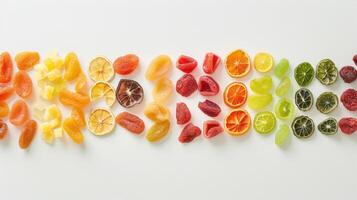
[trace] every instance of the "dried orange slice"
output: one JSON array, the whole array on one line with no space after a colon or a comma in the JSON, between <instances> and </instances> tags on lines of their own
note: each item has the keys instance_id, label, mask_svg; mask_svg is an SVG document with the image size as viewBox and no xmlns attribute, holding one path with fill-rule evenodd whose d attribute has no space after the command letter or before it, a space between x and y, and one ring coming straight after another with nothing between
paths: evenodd
<instances>
[{"instance_id":1,"label":"dried orange slice","mask_svg":"<svg viewBox=\"0 0 357 200\"><path fill-rule=\"evenodd\" d=\"M227 72L231 77L236 78L243 77L246 75L247 75L251 68L250 63L250 59L248 54L244 51L240 49L239 49L230 53L226 58L225 63Z\"/></svg>"},{"instance_id":2,"label":"dried orange slice","mask_svg":"<svg viewBox=\"0 0 357 200\"><path fill-rule=\"evenodd\" d=\"M91 111L88 121L88 127L89 131L93 133L95 135L99 136L107 134L113 131L115 124L115 119L113 115L109 110L102 108L98 108Z\"/></svg>"},{"instance_id":3,"label":"dried orange slice","mask_svg":"<svg viewBox=\"0 0 357 200\"><path fill-rule=\"evenodd\" d=\"M248 131L250 127L251 121L251 119L247 111L243 109L234 109L236 110L232 110L226 117L224 123L225 128L228 133L234 136L237 136L242 135Z\"/></svg>"},{"instance_id":4,"label":"dried orange slice","mask_svg":"<svg viewBox=\"0 0 357 200\"><path fill-rule=\"evenodd\" d=\"M237 108L241 106L246 102L247 98L247 89L245 85L241 82L235 82L231 83L225 88L224 93L224 101L226 105L232 108Z\"/></svg>"},{"instance_id":5,"label":"dried orange slice","mask_svg":"<svg viewBox=\"0 0 357 200\"><path fill-rule=\"evenodd\" d=\"M115 91L112 87L108 82L98 81L100 82L97 82L91 87L90 92L90 99L91 101L95 101L103 97L105 101L108 106L112 106L116 100Z\"/></svg>"},{"instance_id":6,"label":"dried orange slice","mask_svg":"<svg viewBox=\"0 0 357 200\"><path fill-rule=\"evenodd\" d=\"M89 75L92 80L97 81L110 81L112 78L114 74L114 70L112 65L110 61L106 58L104 57L98 56L91 61L89 65Z\"/></svg>"}]
</instances>

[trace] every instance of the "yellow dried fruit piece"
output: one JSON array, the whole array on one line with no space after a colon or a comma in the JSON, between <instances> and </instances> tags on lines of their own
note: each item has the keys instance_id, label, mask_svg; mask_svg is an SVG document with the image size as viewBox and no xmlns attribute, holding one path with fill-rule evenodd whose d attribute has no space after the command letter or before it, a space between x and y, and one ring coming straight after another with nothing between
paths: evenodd
<instances>
[{"instance_id":1,"label":"yellow dried fruit piece","mask_svg":"<svg viewBox=\"0 0 357 200\"><path fill-rule=\"evenodd\" d=\"M45 105L39 103L34 105L32 110L32 114L36 119L40 121L44 121L44 117L45 109L46 111Z\"/></svg>"},{"instance_id":2,"label":"yellow dried fruit piece","mask_svg":"<svg viewBox=\"0 0 357 200\"><path fill-rule=\"evenodd\" d=\"M44 64L45 64L47 69L50 70L52 70L56 68L58 69L62 69L64 64L64 60L61 58L56 50L55 50L48 52L46 56L45 57Z\"/></svg>"},{"instance_id":3,"label":"yellow dried fruit piece","mask_svg":"<svg viewBox=\"0 0 357 200\"><path fill-rule=\"evenodd\" d=\"M66 118L63 123L63 128L64 130L75 143L79 144L83 143L84 139L84 137L78 126L73 118L69 117L70 118Z\"/></svg>"},{"instance_id":4,"label":"yellow dried fruit piece","mask_svg":"<svg viewBox=\"0 0 357 200\"><path fill-rule=\"evenodd\" d=\"M68 81L71 81L78 77L79 73L81 72L81 68L80 63L76 54L72 52L66 55L64 62L64 68L65 70L64 75L64 79Z\"/></svg>"},{"instance_id":5,"label":"yellow dried fruit piece","mask_svg":"<svg viewBox=\"0 0 357 200\"><path fill-rule=\"evenodd\" d=\"M98 136L104 135L109 133L112 132L115 126L115 120L113 114L107 109L102 108L98 108L91 111L88 121L88 127L89 131Z\"/></svg>"},{"instance_id":6,"label":"yellow dried fruit piece","mask_svg":"<svg viewBox=\"0 0 357 200\"><path fill-rule=\"evenodd\" d=\"M165 76L169 71L172 67L172 62L170 57L166 55L159 55L151 61L145 75L147 80L154 81L152 80L157 80Z\"/></svg>"},{"instance_id":7,"label":"yellow dried fruit piece","mask_svg":"<svg viewBox=\"0 0 357 200\"><path fill-rule=\"evenodd\" d=\"M42 134L42 139L46 142L50 144L52 144L54 140L54 134L53 129L51 125L52 124L45 122L47 123L42 123L40 126L40 130Z\"/></svg>"},{"instance_id":8,"label":"yellow dried fruit piece","mask_svg":"<svg viewBox=\"0 0 357 200\"><path fill-rule=\"evenodd\" d=\"M87 94L87 79L85 75L81 72L78 77L75 84L75 91L78 92L76 93Z\"/></svg>"},{"instance_id":9,"label":"yellow dried fruit piece","mask_svg":"<svg viewBox=\"0 0 357 200\"><path fill-rule=\"evenodd\" d=\"M62 138L63 136L63 128L61 127L57 127L59 128L55 128L53 131L54 137L57 138Z\"/></svg>"},{"instance_id":10,"label":"yellow dried fruit piece","mask_svg":"<svg viewBox=\"0 0 357 200\"><path fill-rule=\"evenodd\" d=\"M107 59L103 57L100 56L95 58L90 62L89 67L89 75L92 80L97 81L110 81L112 78L114 74L114 70L112 65L110 61Z\"/></svg>"},{"instance_id":11,"label":"yellow dried fruit piece","mask_svg":"<svg viewBox=\"0 0 357 200\"><path fill-rule=\"evenodd\" d=\"M153 102L147 105L146 106L144 110L144 114L150 119L154 121L160 121L169 120L170 116L170 113L167 107L157 102Z\"/></svg>"},{"instance_id":12,"label":"yellow dried fruit piece","mask_svg":"<svg viewBox=\"0 0 357 200\"><path fill-rule=\"evenodd\" d=\"M165 121L156 122L153 124L147 132L146 137L147 140L151 142L155 142L162 139L162 138L166 136L169 131L170 127L170 121L168 120L163 120Z\"/></svg>"},{"instance_id":13,"label":"yellow dried fruit piece","mask_svg":"<svg viewBox=\"0 0 357 200\"><path fill-rule=\"evenodd\" d=\"M160 79L159 79L153 89L152 94L153 97L155 101L163 103L167 101L171 96L173 93L173 84L170 79L164 77Z\"/></svg>"},{"instance_id":14,"label":"yellow dried fruit piece","mask_svg":"<svg viewBox=\"0 0 357 200\"><path fill-rule=\"evenodd\" d=\"M47 100L51 100L53 99L55 95L54 96L55 92L55 88L53 86L47 85L42 89L41 89L40 93L41 97Z\"/></svg>"},{"instance_id":15,"label":"yellow dried fruit piece","mask_svg":"<svg viewBox=\"0 0 357 200\"><path fill-rule=\"evenodd\" d=\"M55 128L61 125L61 123L62 115L60 109L56 106L58 105L53 104L49 106L46 109L44 116L44 120L48 122L52 128Z\"/></svg>"},{"instance_id":16,"label":"yellow dried fruit piece","mask_svg":"<svg viewBox=\"0 0 357 200\"><path fill-rule=\"evenodd\" d=\"M97 82L91 87L90 92L90 99L91 101L95 101L103 97L104 97L105 101L108 106L112 106L116 100L115 91L112 87L108 82L98 81L100 82Z\"/></svg>"}]
</instances>

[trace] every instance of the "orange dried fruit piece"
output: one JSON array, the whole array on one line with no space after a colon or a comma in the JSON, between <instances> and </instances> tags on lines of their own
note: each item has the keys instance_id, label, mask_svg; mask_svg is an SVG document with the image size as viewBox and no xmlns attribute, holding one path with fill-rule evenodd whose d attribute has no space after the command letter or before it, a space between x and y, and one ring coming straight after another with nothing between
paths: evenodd
<instances>
[{"instance_id":1,"label":"orange dried fruit piece","mask_svg":"<svg viewBox=\"0 0 357 200\"><path fill-rule=\"evenodd\" d=\"M110 61L106 58L99 56L98 56L91 61L89 65L89 73L88 73L91 79L95 81L110 81L112 78L114 74L113 66L112 65Z\"/></svg>"},{"instance_id":2,"label":"orange dried fruit piece","mask_svg":"<svg viewBox=\"0 0 357 200\"><path fill-rule=\"evenodd\" d=\"M11 123L15 126L21 126L23 125L30 119L28 106L25 101L24 101L20 99L16 101L15 101L12 106L10 111L9 118L10 123Z\"/></svg>"},{"instance_id":3,"label":"orange dried fruit piece","mask_svg":"<svg viewBox=\"0 0 357 200\"><path fill-rule=\"evenodd\" d=\"M152 92L152 95L155 101L164 103L165 102L170 98L173 93L173 84L171 80L165 77L164 77L160 79L159 79L155 85Z\"/></svg>"},{"instance_id":4,"label":"orange dried fruit piece","mask_svg":"<svg viewBox=\"0 0 357 200\"><path fill-rule=\"evenodd\" d=\"M229 75L234 78L238 78L246 76L249 72L251 68L250 64L250 60L249 55L243 50L239 49L232 52L227 56L225 61L226 69Z\"/></svg>"},{"instance_id":5,"label":"orange dried fruit piece","mask_svg":"<svg viewBox=\"0 0 357 200\"><path fill-rule=\"evenodd\" d=\"M15 61L17 65L18 69L23 70L27 70L32 68L37 64L38 64L40 60L40 56L38 52L32 51L23 51L25 52L21 52L15 55Z\"/></svg>"},{"instance_id":6,"label":"orange dried fruit piece","mask_svg":"<svg viewBox=\"0 0 357 200\"><path fill-rule=\"evenodd\" d=\"M32 90L33 84L31 78L26 71L23 70L19 70L15 75L13 81L13 86L17 95L23 98L27 98L28 97L32 94Z\"/></svg>"},{"instance_id":7,"label":"orange dried fruit piece","mask_svg":"<svg viewBox=\"0 0 357 200\"><path fill-rule=\"evenodd\" d=\"M9 53L7 52L2 52L4 53L0 54L0 83L9 83L11 80L12 75L13 71L13 65L11 57Z\"/></svg>"},{"instance_id":8,"label":"orange dried fruit piece","mask_svg":"<svg viewBox=\"0 0 357 200\"><path fill-rule=\"evenodd\" d=\"M162 104L161 104L157 102L154 102L147 104L144 110L144 113L146 117L154 121L160 121L169 120L170 116L170 113L167 107Z\"/></svg>"},{"instance_id":9,"label":"orange dried fruit piece","mask_svg":"<svg viewBox=\"0 0 357 200\"><path fill-rule=\"evenodd\" d=\"M224 125L227 132L232 135L235 136L237 136L242 135L248 131L250 127L251 119L247 111L243 109L234 109L236 110L232 110L226 117L224 121Z\"/></svg>"},{"instance_id":10,"label":"orange dried fruit piece","mask_svg":"<svg viewBox=\"0 0 357 200\"><path fill-rule=\"evenodd\" d=\"M77 124L79 128L82 128L86 126L86 123L84 113L81 109L75 107L73 108L72 108L71 112L71 116L73 119Z\"/></svg>"},{"instance_id":11,"label":"orange dried fruit piece","mask_svg":"<svg viewBox=\"0 0 357 200\"><path fill-rule=\"evenodd\" d=\"M78 77L75 84L75 90L77 93L86 94L88 93L87 88L87 79L85 75L81 72L78 76Z\"/></svg>"},{"instance_id":12,"label":"orange dried fruit piece","mask_svg":"<svg viewBox=\"0 0 357 200\"><path fill-rule=\"evenodd\" d=\"M19 144L20 148L25 149L27 149L30 145L32 142L37 130L37 122L33 120L29 120L25 125L20 136L19 140Z\"/></svg>"},{"instance_id":13,"label":"orange dried fruit piece","mask_svg":"<svg viewBox=\"0 0 357 200\"><path fill-rule=\"evenodd\" d=\"M72 92L68 90L64 89L65 90L60 91L59 96L59 100L62 104L66 106L70 106L79 108L83 108L87 106L90 102L89 97L86 95L81 94L76 92Z\"/></svg>"},{"instance_id":14,"label":"orange dried fruit piece","mask_svg":"<svg viewBox=\"0 0 357 200\"><path fill-rule=\"evenodd\" d=\"M115 91L112 87L108 82L98 81L100 82L97 82L91 87L90 92L90 99L91 101L95 101L103 97L104 97L105 101L108 106L112 106L114 103L116 99Z\"/></svg>"},{"instance_id":15,"label":"orange dried fruit piece","mask_svg":"<svg viewBox=\"0 0 357 200\"><path fill-rule=\"evenodd\" d=\"M0 101L5 101L9 99L13 94L14 92L14 88L10 86L2 86L4 87L0 87Z\"/></svg>"},{"instance_id":16,"label":"orange dried fruit piece","mask_svg":"<svg viewBox=\"0 0 357 200\"><path fill-rule=\"evenodd\" d=\"M237 108L241 106L246 102L247 98L247 89L245 85L241 82L232 82L234 83L230 83L225 89L224 94L224 101L226 105L232 108Z\"/></svg>"},{"instance_id":17,"label":"orange dried fruit piece","mask_svg":"<svg viewBox=\"0 0 357 200\"><path fill-rule=\"evenodd\" d=\"M157 80L167 75L167 74L172 67L172 62L170 57L166 55L160 55L158 56L152 60L148 67L145 75L147 80L154 81L152 80Z\"/></svg>"},{"instance_id":18,"label":"orange dried fruit piece","mask_svg":"<svg viewBox=\"0 0 357 200\"><path fill-rule=\"evenodd\" d=\"M67 118L66 118L63 123L63 128L64 130L68 135L75 143L79 144L83 143L84 139L84 137L77 124L75 120L71 117Z\"/></svg>"},{"instance_id":19,"label":"orange dried fruit piece","mask_svg":"<svg viewBox=\"0 0 357 200\"><path fill-rule=\"evenodd\" d=\"M0 120L0 140L4 139L7 135L8 133L8 127L6 123L1 119Z\"/></svg>"},{"instance_id":20,"label":"orange dried fruit piece","mask_svg":"<svg viewBox=\"0 0 357 200\"><path fill-rule=\"evenodd\" d=\"M0 102L0 118L6 117L9 113L9 107L7 103L5 102Z\"/></svg>"},{"instance_id":21,"label":"orange dried fruit piece","mask_svg":"<svg viewBox=\"0 0 357 200\"><path fill-rule=\"evenodd\" d=\"M133 54L128 54L117 58L114 62L113 66L116 73L120 75L127 75L131 73L138 67L139 63L139 58L137 55Z\"/></svg>"},{"instance_id":22,"label":"orange dried fruit piece","mask_svg":"<svg viewBox=\"0 0 357 200\"><path fill-rule=\"evenodd\" d=\"M95 135L100 136L105 135L113 131L113 130L115 126L115 120L113 115L108 109L100 108L99 108L92 110L89 116L88 123L88 127L89 131Z\"/></svg>"},{"instance_id":23,"label":"orange dried fruit piece","mask_svg":"<svg viewBox=\"0 0 357 200\"><path fill-rule=\"evenodd\" d=\"M122 112L118 114L115 119L116 123L122 127L135 134L139 134L143 132L145 128L145 124L144 121L137 116L131 113L127 112Z\"/></svg>"},{"instance_id":24,"label":"orange dried fruit piece","mask_svg":"<svg viewBox=\"0 0 357 200\"><path fill-rule=\"evenodd\" d=\"M72 52L66 55L64 62L64 79L68 81L71 81L78 77L78 76L81 72L81 68L80 63L76 54Z\"/></svg>"}]
</instances>

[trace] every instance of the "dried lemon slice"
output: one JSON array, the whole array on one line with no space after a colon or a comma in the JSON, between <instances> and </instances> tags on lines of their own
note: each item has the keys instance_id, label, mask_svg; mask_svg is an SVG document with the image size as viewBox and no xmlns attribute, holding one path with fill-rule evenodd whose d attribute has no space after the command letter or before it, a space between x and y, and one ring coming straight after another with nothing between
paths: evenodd
<instances>
[{"instance_id":1,"label":"dried lemon slice","mask_svg":"<svg viewBox=\"0 0 357 200\"><path fill-rule=\"evenodd\" d=\"M98 56L91 61L89 65L89 77L95 81L110 81L112 78L114 74L113 66L112 65L110 61L104 57Z\"/></svg>"},{"instance_id":2,"label":"dried lemon slice","mask_svg":"<svg viewBox=\"0 0 357 200\"><path fill-rule=\"evenodd\" d=\"M95 101L103 97L104 97L105 101L108 106L112 106L114 103L116 98L115 94L115 90L112 87L108 82L100 81L98 82L97 82L91 87L90 92L90 99L91 101Z\"/></svg>"},{"instance_id":3,"label":"dried lemon slice","mask_svg":"<svg viewBox=\"0 0 357 200\"><path fill-rule=\"evenodd\" d=\"M99 108L92 110L89 116L88 123L88 127L89 131L95 135L99 136L108 134L108 133L112 132L115 126L115 122L113 114L108 110L103 108Z\"/></svg>"}]
</instances>

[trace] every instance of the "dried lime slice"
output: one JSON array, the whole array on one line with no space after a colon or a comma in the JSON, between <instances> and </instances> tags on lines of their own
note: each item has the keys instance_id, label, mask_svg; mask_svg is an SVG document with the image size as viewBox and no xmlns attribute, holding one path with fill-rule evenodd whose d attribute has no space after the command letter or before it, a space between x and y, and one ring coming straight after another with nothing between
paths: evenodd
<instances>
[{"instance_id":1,"label":"dried lime slice","mask_svg":"<svg viewBox=\"0 0 357 200\"><path fill-rule=\"evenodd\" d=\"M310 110L313 104L313 95L310 90L309 90L305 88L300 88L295 94L295 103L299 110L304 111L306 111Z\"/></svg>"},{"instance_id":2,"label":"dried lime slice","mask_svg":"<svg viewBox=\"0 0 357 200\"><path fill-rule=\"evenodd\" d=\"M300 116L295 118L291 126L293 131L293 134L298 138L307 138L311 136L314 132L315 127L314 124L313 120L306 116Z\"/></svg>"},{"instance_id":3,"label":"dried lime slice","mask_svg":"<svg viewBox=\"0 0 357 200\"><path fill-rule=\"evenodd\" d=\"M255 115L253 126L256 131L261 134L266 134L270 133L274 129L276 124L276 120L274 115L272 112L266 111L265 112L261 112Z\"/></svg>"},{"instance_id":4,"label":"dried lime slice","mask_svg":"<svg viewBox=\"0 0 357 200\"><path fill-rule=\"evenodd\" d=\"M337 107L338 103L338 96L331 92L324 92L317 98L316 105L317 108L321 113L326 114L331 112Z\"/></svg>"},{"instance_id":5,"label":"dried lime slice","mask_svg":"<svg viewBox=\"0 0 357 200\"><path fill-rule=\"evenodd\" d=\"M330 117L326 119L318 124L318 130L323 134L328 135L332 135L336 134L338 130L337 121L335 118Z\"/></svg>"},{"instance_id":6,"label":"dried lime slice","mask_svg":"<svg viewBox=\"0 0 357 200\"><path fill-rule=\"evenodd\" d=\"M335 65L335 64L332 60L328 59L323 59L318 63L316 71L316 78L324 85L330 85L336 82L338 75L338 70Z\"/></svg>"},{"instance_id":7,"label":"dried lime slice","mask_svg":"<svg viewBox=\"0 0 357 200\"><path fill-rule=\"evenodd\" d=\"M294 76L296 81L299 85L304 87L309 85L312 81L314 77L314 70L311 64L307 62L303 62L296 67L294 71Z\"/></svg>"}]
</instances>

